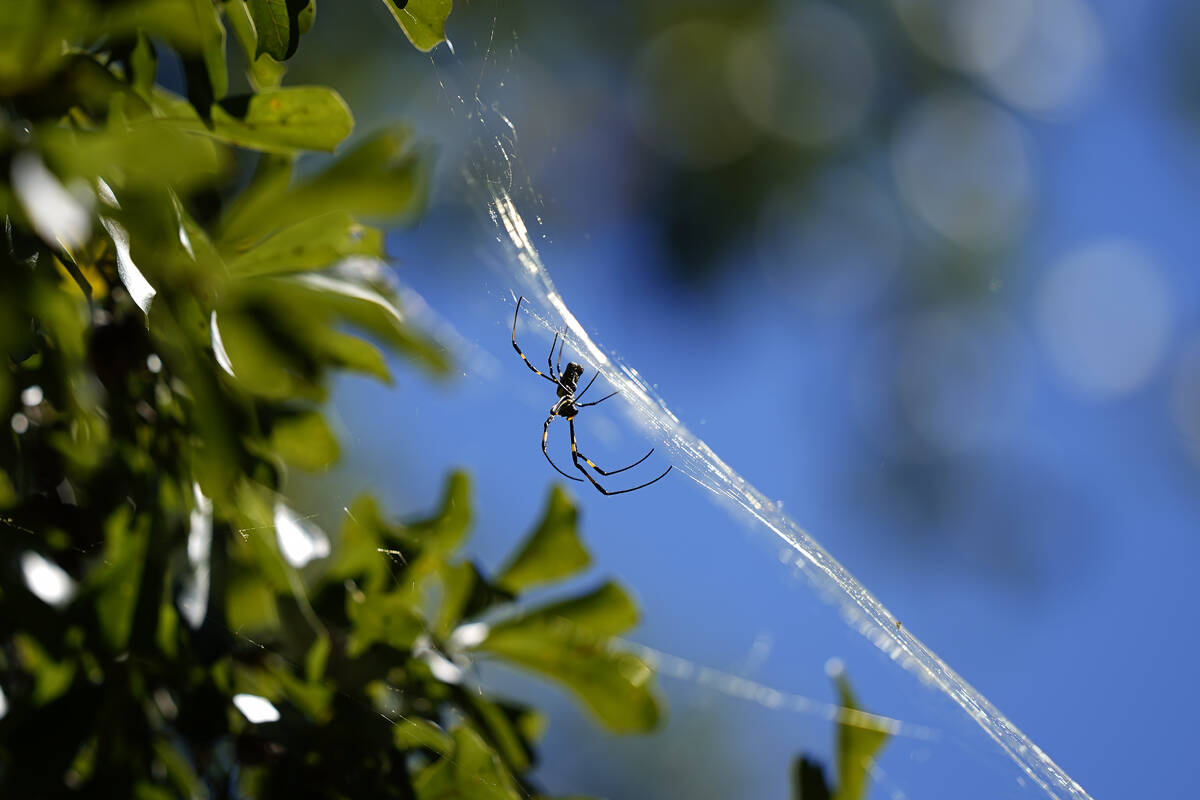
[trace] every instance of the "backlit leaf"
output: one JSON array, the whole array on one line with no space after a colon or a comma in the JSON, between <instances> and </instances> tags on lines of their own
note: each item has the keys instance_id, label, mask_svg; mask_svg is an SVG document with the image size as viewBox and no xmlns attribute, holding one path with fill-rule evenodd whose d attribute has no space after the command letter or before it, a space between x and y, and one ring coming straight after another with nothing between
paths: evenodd
<instances>
[{"instance_id":1,"label":"backlit leaf","mask_svg":"<svg viewBox=\"0 0 1200 800\"><path fill-rule=\"evenodd\" d=\"M290 87L266 90L250 96L244 95L227 97L212 107L212 129L205 129L201 126L196 130L239 146L273 152L287 153L302 149L331 151L350 134L353 127L353 118L345 102L337 92L325 87Z\"/></svg>"},{"instance_id":2,"label":"backlit leaf","mask_svg":"<svg viewBox=\"0 0 1200 800\"><path fill-rule=\"evenodd\" d=\"M868 787L871 767L875 756L889 738L889 733L869 716L844 713L837 727L837 752L839 784L832 800L864 800ZM840 705L851 712L861 710L845 674L839 674L836 679Z\"/></svg>"},{"instance_id":3,"label":"backlit leaf","mask_svg":"<svg viewBox=\"0 0 1200 800\"><path fill-rule=\"evenodd\" d=\"M382 256L383 234L379 230L358 224L347 212L333 212L301 222L279 231L262 242L240 254L227 254L226 261L232 273L243 276L302 271L326 267L350 255Z\"/></svg>"},{"instance_id":4,"label":"backlit leaf","mask_svg":"<svg viewBox=\"0 0 1200 800\"><path fill-rule=\"evenodd\" d=\"M636 622L636 610L627 594L610 582L588 595L552 604L493 626L478 648L564 684L583 700L603 724L615 731L630 732L650 730L658 723L658 705L651 691L653 671L636 656L614 648L608 637L626 630Z\"/></svg>"},{"instance_id":5,"label":"backlit leaf","mask_svg":"<svg viewBox=\"0 0 1200 800\"><path fill-rule=\"evenodd\" d=\"M497 578L497 585L516 593L531 586L563 579L583 570L590 562L590 556L579 539L577 529L578 510L568 496L560 487L554 486L542 520Z\"/></svg>"},{"instance_id":6,"label":"backlit leaf","mask_svg":"<svg viewBox=\"0 0 1200 800\"><path fill-rule=\"evenodd\" d=\"M413 45L423 51L428 51L445 39L444 26L453 6L451 0L382 0Z\"/></svg>"}]
</instances>

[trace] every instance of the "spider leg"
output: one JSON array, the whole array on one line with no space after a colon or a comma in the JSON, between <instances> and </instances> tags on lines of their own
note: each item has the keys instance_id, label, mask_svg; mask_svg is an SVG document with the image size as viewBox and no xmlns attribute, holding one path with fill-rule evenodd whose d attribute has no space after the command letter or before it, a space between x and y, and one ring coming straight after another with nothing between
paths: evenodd
<instances>
[{"instance_id":1,"label":"spider leg","mask_svg":"<svg viewBox=\"0 0 1200 800\"><path fill-rule=\"evenodd\" d=\"M561 359L560 362L559 374L556 375L553 362L554 351L559 339L559 333L555 331L555 335L550 350L547 363L549 375L559 381L561 373Z\"/></svg>"},{"instance_id":2,"label":"spider leg","mask_svg":"<svg viewBox=\"0 0 1200 800\"><path fill-rule=\"evenodd\" d=\"M598 369L596 371L592 378L588 383L583 390L576 395L576 400L580 399L586 392L595 381L600 374Z\"/></svg>"},{"instance_id":3,"label":"spider leg","mask_svg":"<svg viewBox=\"0 0 1200 800\"><path fill-rule=\"evenodd\" d=\"M563 351L565 348L567 337L565 330L562 334L562 343L560 346L557 365L560 378L562 374L562 367Z\"/></svg>"},{"instance_id":4,"label":"spider leg","mask_svg":"<svg viewBox=\"0 0 1200 800\"><path fill-rule=\"evenodd\" d=\"M599 400L593 402L587 403L577 404L577 407L587 407L597 405L602 402L620 393L620 389L604 397Z\"/></svg>"},{"instance_id":5,"label":"spider leg","mask_svg":"<svg viewBox=\"0 0 1200 800\"><path fill-rule=\"evenodd\" d=\"M529 362L526 356L517 344L515 337L520 306L524 296L519 298L514 315L514 319L512 331L512 342L514 349L522 359L530 370L539 375L556 384L556 386L561 386L560 382L553 377L541 372Z\"/></svg>"},{"instance_id":6,"label":"spider leg","mask_svg":"<svg viewBox=\"0 0 1200 800\"><path fill-rule=\"evenodd\" d=\"M605 495L614 495L632 492L650 485L660 480L668 474L673 467L669 466L666 471L650 481L628 489L613 491L606 490L586 469L579 461L580 456L577 447L573 420L568 420L570 427L572 450L572 458L575 466L592 484L599 491Z\"/></svg>"},{"instance_id":7,"label":"spider leg","mask_svg":"<svg viewBox=\"0 0 1200 800\"><path fill-rule=\"evenodd\" d=\"M542 442L542 451L547 460L555 470L565 477L573 481L582 482L580 478L572 476L561 469L553 462L548 453L547 446L548 428L555 415L551 415L546 421L544 425L544 430Z\"/></svg>"},{"instance_id":8,"label":"spider leg","mask_svg":"<svg viewBox=\"0 0 1200 800\"><path fill-rule=\"evenodd\" d=\"M579 452L579 457L583 459L588 465L604 476L611 476L625 471L637 466L644 461L655 451L652 447L649 452L639 459L626 467L617 470L607 471L599 467L581 452Z\"/></svg>"}]
</instances>

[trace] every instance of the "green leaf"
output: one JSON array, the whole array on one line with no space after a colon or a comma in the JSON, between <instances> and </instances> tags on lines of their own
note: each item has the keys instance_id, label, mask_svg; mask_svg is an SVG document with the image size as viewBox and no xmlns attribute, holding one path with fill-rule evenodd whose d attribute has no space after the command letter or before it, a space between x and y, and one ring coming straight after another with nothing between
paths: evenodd
<instances>
[{"instance_id":1,"label":"green leaf","mask_svg":"<svg viewBox=\"0 0 1200 800\"><path fill-rule=\"evenodd\" d=\"M350 255L382 256L383 250L383 235L381 231L359 224L345 211L326 214L283 229L241 254L226 254L226 263L233 274L243 276L303 271L326 267Z\"/></svg>"},{"instance_id":2,"label":"green leaf","mask_svg":"<svg viewBox=\"0 0 1200 800\"><path fill-rule=\"evenodd\" d=\"M407 591L364 594L347 593L346 613L354 628L347 637L346 650L351 657L358 657L373 644L382 643L400 650L409 650L424 632L425 626L414 604L414 598Z\"/></svg>"},{"instance_id":3,"label":"green leaf","mask_svg":"<svg viewBox=\"0 0 1200 800\"><path fill-rule=\"evenodd\" d=\"M578 510L567 494L556 485L552 490L547 507L541 522L497 578L497 584L506 590L518 592L535 585L557 581L582 571L590 562L590 556L580 541L577 529Z\"/></svg>"},{"instance_id":4,"label":"green leaf","mask_svg":"<svg viewBox=\"0 0 1200 800\"><path fill-rule=\"evenodd\" d=\"M521 800L521 795L512 776L495 753L478 734L466 726L457 726L451 733L454 745L452 755L443 758L423 770L414 781L417 800Z\"/></svg>"},{"instance_id":5,"label":"green leaf","mask_svg":"<svg viewBox=\"0 0 1200 800\"><path fill-rule=\"evenodd\" d=\"M102 131L82 132L59 127L38 129L38 139L49 159L63 173L78 176L92 183L96 177L104 179L116 191L126 188L156 188L165 185L187 190L213 183L224 171L227 161L210 140L194 135L158 120L146 120Z\"/></svg>"},{"instance_id":6,"label":"green leaf","mask_svg":"<svg viewBox=\"0 0 1200 800\"><path fill-rule=\"evenodd\" d=\"M311 308L338 318L366 333L390 348L405 355L437 374L446 374L450 366L442 349L413 329L394 301L374 289L351 281L322 274L304 274L280 278L289 284L289 291L298 295L307 295L306 304Z\"/></svg>"},{"instance_id":7,"label":"green leaf","mask_svg":"<svg viewBox=\"0 0 1200 800\"><path fill-rule=\"evenodd\" d=\"M43 705L59 697L70 688L75 676L76 665L72 660L57 661L31 636L24 634L15 634L12 638L16 658L21 667L34 678L34 685L32 699L35 705Z\"/></svg>"},{"instance_id":8,"label":"green leaf","mask_svg":"<svg viewBox=\"0 0 1200 800\"><path fill-rule=\"evenodd\" d=\"M144 513L132 519L134 513L126 506L120 506L105 523L105 546L103 566L92 578L97 590L94 606L100 627L114 652L120 652L128 646L141 580L141 566L144 561L150 533L150 521Z\"/></svg>"},{"instance_id":9,"label":"green leaf","mask_svg":"<svg viewBox=\"0 0 1200 800\"><path fill-rule=\"evenodd\" d=\"M419 748L426 748L434 751L444 756L450 754L454 747L454 740L443 729L431 722L417 717L410 717L396 724L393 729L393 740L397 749L404 750Z\"/></svg>"},{"instance_id":10,"label":"green leaf","mask_svg":"<svg viewBox=\"0 0 1200 800\"><path fill-rule=\"evenodd\" d=\"M531 741L545 721L543 716L528 708L514 704L495 702L473 691L461 692L458 698L478 730L482 733L513 772L522 774L533 766L534 757Z\"/></svg>"},{"instance_id":11,"label":"green leaf","mask_svg":"<svg viewBox=\"0 0 1200 800\"><path fill-rule=\"evenodd\" d=\"M869 770L876 754L888 740L890 734L871 716L857 713L860 709L848 680L842 673L836 679L841 706L849 711L843 711L837 726L837 744L839 784L832 800L864 800L869 782Z\"/></svg>"},{"instance_id":12,"label":"green leaf","mask_svg":"<svg viewBox=\"0 0 1200 800\"><path fill-rule=\"evenodd\" d=\"M302 469L314 471L329 468L339 457L339 445L336 437L320 413L312 412L299 414L276 421L271 432L270 446L283 458Z\"/></svg>"},{"instance_id":13,"label":"green leaf","mask_svg":"<svg viewBox=\"0 0 1200 800\"><path fill-rule=\"evenodd\" d=\"M348 507L341 533L335 559L329 568L329 576L331 580L355 579L364 581L364 590L370 592L381 588L387 575L387 556L378 552L388 534L388 524L383 518L375 499L365 495L358 498Z\"/></svg>"},{"instance_id":14,"label":"green leaf","mask_svg":"<svg viewBox=\"0 0 1200 800\"><path fill-rule=\"evenodd\" d=\"M316 0L307 0L306 4L300 11L297 17L297 24L300 35L307 34L310 30L315 22L316 10Z\"/></svg>"},{"instance_id":15,"label":"green leaf","mask_svg":"<svg viewBox=\"0 0 1200 800\"><path fill-rule=\"evenodd\" d=\"M300 31L296 19L301 10L300 5L296 0L246 0L257 36L257 46L256 55L265 53L279 61L283 61L291 57L297 49Z\"/></svg>"},{"instance_id":16,"label":"green leaf","mask_svg":"<svg viewBox=\"0 0 1200 800\"><path fill-rule=\"evenodd\" d=\"M315 682L324 676L332 645L330 638L326 633L322 632L317 635L305 657L305 676L309 682Z\"/></svg>"},{"instance_id":17,"label":"green leaf","mask_svg":"<svg viewBox=\"0 0 1200 800\"><path fill-rule=\"evenodd\" d=\"M228 77L226 53L226 33L218 11L212 0L192 0L196 18L197 30L200 39L201 53L207 73L212 92L213 99L220 100L228 93Z\"/></svg>"},{"instance_id":18,"label":"green leaf","mask_svg":"<svg viewBox=\"0 0 1200 800\"><path fill-rule=\"evenodd\" d=\"M653 671L634 655L613 648L608 637L624 631L636 624L637 612L628 595L612 582L587 595L552 604L494 625L478 648L560 682L576 693L606 726L617 732L647 731L655 726L659 716L658 705L651 691Z\"/></svg>"},{"instance_id":19,"label":"green leaf","mask_svg":"<svg viewBox=\"0 0 1200 800\"><path fill-rule=\"evenodd\" d=\"M331 151L350 134L353 127L353 118L347 105L338 93L326 87L313 86L270 89L255 94L228 97L212 107L212 128L199 130L224 141L247 148L271 152L290 153L300 149Z\"/></svg>"},{"instance_id":20,"label":"green leaf","mask_svg":"<svg viewBox=\"0 0 1200 800\"><path fill-rule=\"evenodd\" d=\"M401 527L402 535L407 541L415 543L427 552L444 556L456 550L464 541L471 522L470 479L466 473L457 470L450 475L443 492L442 501L436 512L429 518Z\"/></svg>"},{"instance_id":21,"label":"green leaf","mask_svg":"<svg viewBox=\"0 0 1200 800\"><path fill-rule=\"evenodd\" d=\"M428 51L441 42L445 41L444 24L451 11L452 5L451 0L397 0L383 0L383 2L414 46L423 51Z\"/></svg>"},{"instance_id":22,"label":"green leaf","mask_svg":"<svg viewBox=\"0 0 1200 800\"><path fill-rule=\"evenodd\" d=\"M144 95L149 93L154 83L157 69L157 57L153 45L148 37L140 31L130 58L132 77L131 83L137 91Z\"/></svg>"},{"instance_id":23,"label":"green leaf","mask_svg":"<svg viewBox=\"0 0 1200 800\"><path fill-rule=\"evenodd\" d=\"M441 571L441 579L442 597L440 606L432 626L434 634L440 638L448 637L462 618L465 610L478 583L482 578L475 566L468 562L444 567Z\"/></svg>"},{"instance_id":24,"label":"green leaf","mask_svg":"<svg viewBox=\"0 0 1200 800\"><path fill-rule=\"evenodd\" d=\"M512 630L527 632L560 628L564 625L599 636L615 636L627 632L638 623L638 610L632 598L615 582L609 581L589 593L559 601L525 612L510 620L496 624L492 629L493 636Z\"/></svg>"},{"instance_id":25,"label":"green leaf","mask_svg":"<svg viewBox=\"0 0 1200 800\"><path fill-rule=\"evenodd\" d=\"M262 187L241 197L228 211L221 225L223 241L233 244L250 240L264 232L334 211L345 211L360 219L394 223L420 210L427 192L429 159L415 146L411 132L407 127L395 126L376 133L344 155L323 171L289 189L286 181L281 185L271 184L268 192Z\"/></svg>"},{"instance_id":26,"label":"green leaf","mask_svg":"<svg viewBox=\"0 0 1200 800\"><path fill-rule=\"evenodd\" d=\"M265 54L259 55L258 44L254 26L247 3L243 0L227 0L224 4L229 25L245 56L248 64L247 76L254 91L261 91L278 87L287 69L285 65Z\"/></svg>"}]
</instances>

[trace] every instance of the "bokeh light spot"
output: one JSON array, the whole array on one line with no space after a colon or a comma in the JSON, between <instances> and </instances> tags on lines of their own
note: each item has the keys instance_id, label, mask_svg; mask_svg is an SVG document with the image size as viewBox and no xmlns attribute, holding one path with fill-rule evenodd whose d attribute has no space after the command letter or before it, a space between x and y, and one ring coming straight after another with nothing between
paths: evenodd
<instances>
[{"instance_id":1,"label":"bokeh light spot","mask_svg":"<svg viewBox=\"0 0 1200 800\"><path fill-rule=\"evenodd\" d=\"M1137 246L1127 242L1113 241L1088 245L1066 256L1052 268L1041 285L1037 299L1037 321L1046 348L1059 373L1080 391L1098 397L1117 395L1135 390L1147 381L1164 354L1170 323L1169 295L1159 269Z\"/></svg>"},{"instance_id":2,"label":"bokeh light spot","mask_svg":"<svg viewBox=\"0 0 1200 800\"><path fill-rule=\"evenodd\" d=\"M634 127L645 142L669 161L695 168L710 168L732 161L748 152L758 139L757 129L743 114L730 92L727 71L728 56L733 45L732 35L723 27L708 22L686 22L669 29L646 45L636 59L633 77L631 111Z\"/></svg>"},{"instance_id":3,"label":"bokeh light spot","mask_svg":"<svg viewBox=\"0 0 1200 800\"><path fill-rule=\"evenodd\" d=\"M798 144L809 146L826 146L855 133L868 115L876 83L876 65L868 42L859 25L850 14L834 6L821 3L807 3L796 7L769 27L744 35L730 51L729 78L733 95L744 113L762 128Z\"/></svg>"},{"instance_id":4,"label":"bokeh light spot","mask_svg":"<svg viewBox=\"0 0 1200 800\"><path fill-rule=\"evenodd\" d=\"M995 106L961 92L950 92L931 97L908 113L895 136L892 149L892 162L900 193L917 215L942 235L963 246L979 249L1000 245L1016 234L1025 221L1032 196L1032 178L1029 157L1022 132L1009 114Z\"/></svg>"}]
</instances>

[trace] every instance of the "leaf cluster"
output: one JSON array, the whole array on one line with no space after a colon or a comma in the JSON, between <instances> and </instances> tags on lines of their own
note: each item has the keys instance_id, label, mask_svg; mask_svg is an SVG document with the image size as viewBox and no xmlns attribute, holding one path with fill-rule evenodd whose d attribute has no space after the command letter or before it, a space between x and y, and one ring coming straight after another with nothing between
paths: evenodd
<instances>
[{"instance_id":1,"label":"leaf cluster","mask_svg":"<svg viewBox=\"0 0 1200 800\"><path fill-rule=\"evenodd\" d=\"M0 789L3 796L208 797L528 797L539 719L530 709L473 690L471 673L482 659L498 658L562 684L614 731L646 731L659 714L645 664L610 643L637 621L634 603L616 583L528 609L518 594L572 576L587 565L572 501L557 489L527 542L494 577L457 555L472 519L466 476L452 476L441 508L411 525L389 520L368 497L354 503L337 541L291 510L281 493L288 468L325 469L338 455L337 438L320 411L332 378L349 370L390 381L389 352L432 376L450 369L443 351L410 321L388 284L382 226L412 220L424 205L430 155L403 126L381 131L323 161L296 169L303 152L338 150L354 128L351 113L335 90L321 86L284 86L285 64L316 17L316 0L9 0L0 29L0 385ZM418 48L436 45L450 3L386 1ZM183 69L173 89L158 81L175 63Z\"/></svg>"}]
</instances>

